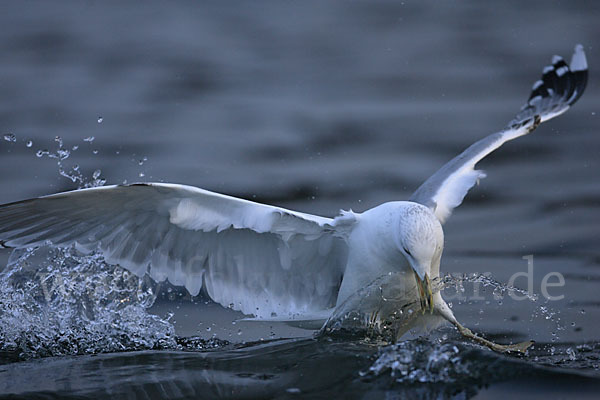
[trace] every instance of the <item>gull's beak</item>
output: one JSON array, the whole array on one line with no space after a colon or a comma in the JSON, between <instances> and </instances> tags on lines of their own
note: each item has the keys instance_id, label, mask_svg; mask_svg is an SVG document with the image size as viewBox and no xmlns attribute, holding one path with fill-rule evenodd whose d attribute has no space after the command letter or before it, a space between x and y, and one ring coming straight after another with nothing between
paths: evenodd
<instances>
[{"instance_id":1,"label":"gull's beak","mask_svg":"<svg viewBox=\"0 0 600 400\"><path fill-rule=\"evenodd\" d=\"M423 314L428 310L432 315L434 308L433 294L431 287L431 282L427 274L425 274L423 279L420 278L416 271L414 273L416 278L417 286L419 294L421 307Z\"/></svg>"}]
</instances>

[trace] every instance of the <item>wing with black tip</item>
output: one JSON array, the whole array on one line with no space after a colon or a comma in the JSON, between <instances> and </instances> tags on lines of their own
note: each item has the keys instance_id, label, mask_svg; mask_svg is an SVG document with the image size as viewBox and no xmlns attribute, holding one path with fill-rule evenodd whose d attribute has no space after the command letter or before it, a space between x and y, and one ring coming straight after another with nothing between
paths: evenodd
<instances>
[{"instance_id":1,"label":"wing with black tip","mask_svg":"<svg viewBox=\"0 0 600 400\"><path fill-rule=\"evenodd\" d=\"M442 223L449 217L453 209L460 205L468 191L472 187L482 178L486 176L484 172L474 169L475 165L482 159L508 141L530 133L541 123L553 118L565 112L580 98L587 84L588 68L583 46L577 44L569 66L560 56L554 56L551 65L544 68L542 78L534 83L530 97L519 113L507 126L503 131L492 134L474 143L459 155L446 164L419 187L411 197L410 200L430 207Z\"/></svg>"}]
</instances>

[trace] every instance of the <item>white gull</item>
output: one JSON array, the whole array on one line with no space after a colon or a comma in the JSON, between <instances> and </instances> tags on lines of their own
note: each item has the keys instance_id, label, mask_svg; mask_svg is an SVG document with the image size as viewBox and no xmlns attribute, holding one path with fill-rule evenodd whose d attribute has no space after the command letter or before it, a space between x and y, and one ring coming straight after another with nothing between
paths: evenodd
<instances>
[{"instance_id":1,"label":"white gull","mask_svg":"<svg viewBox=\"0 0 600 400\"><path fill-rule=\"evenodd\" d=\"M147 274L155 280L185 286L192 295L197 295L202 288L216 302L260 319L290 320L308 318L327 317L336 306L380 276L393 272L401 274L407 289L417 287L422 308L436 318L450 321L465 333L439 292L432 293L431 281L439 276L444 240L442 225L469 191L486 174L473 168L479 161L506 142L532 132L539 124L565 112L582 95L587 79L587 65L583 47L578 44L569 65L557 55L544 70L542 78L533 85L531 96L516 117L501 131L479 140L445 165L418 188L408 201L388 202L362 213L344 212L334 218L326 218L244 200L185 185L152 183L100 187L57 194L0 206L0 247L24 248L50 244L56 246L73 246L82 251L100 251L109 263L118 264L140 276Z\"/></svg>"}]
</instances>

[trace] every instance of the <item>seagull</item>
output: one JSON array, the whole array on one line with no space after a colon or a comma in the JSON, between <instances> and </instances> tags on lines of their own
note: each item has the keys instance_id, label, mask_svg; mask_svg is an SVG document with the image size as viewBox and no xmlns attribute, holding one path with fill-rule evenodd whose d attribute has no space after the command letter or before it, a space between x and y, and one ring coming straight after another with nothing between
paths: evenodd
<instances>
[{"instance_id":1,"label":"seagull","mask_svg":"<svg viewBox=\"0 0 600 400\"><path fill-rule=\"evenodd\" d=\"M542 123L566 112L581 96L587 83L587 63L583 47L577 44L569 66L560 56L553 56L551 65L544 68L542 78L534 83L530 97L513 120L503 129L476 142L446 164L420 186L407 201L388 202L361 213L342 211L333 219L258 203L180 184L143 183L97 187L60 193L0 206L0 248L31 248L39 246L72 247L84 253L100 252L107 263L118 265L141 277L147 274L158 283L167 280L172 284L185 287L192 296L203 290L213 301L259 320L293 320L318 316L324 320L349 297L378 278L390 273L400 274L404 286L416 289L423 314L451 322L466 336L471 332L459 324L439 291L432 291L432 281L439 278L444 241L443 225L471 188L487 175L474 167L477 163L506 142L531 133ZM498 346L474 334L469 337L500 351L508 351L516 348Z\"/></svg>"}]
</instances>

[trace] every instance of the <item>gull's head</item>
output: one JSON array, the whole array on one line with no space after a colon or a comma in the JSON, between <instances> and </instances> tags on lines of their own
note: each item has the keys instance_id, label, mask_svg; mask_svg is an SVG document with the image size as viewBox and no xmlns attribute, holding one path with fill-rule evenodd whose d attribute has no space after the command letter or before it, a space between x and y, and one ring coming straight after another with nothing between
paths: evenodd
<instances>
[{"instance_id":1,"label":"gull's head","mask_svg":"<svg viewBox=\"0 0 600 400\"><path fill-rule=\"evenodd\" d=\"M430 281L439 276L440 261L443 248L444 236L440 222L428 208L416 203L408 203L399 214L398 228L396 238L396 243L400 251L407 260L414 273L422 304L427 309L433 310L433 302Z\"/></svg>"}]
</instances>

